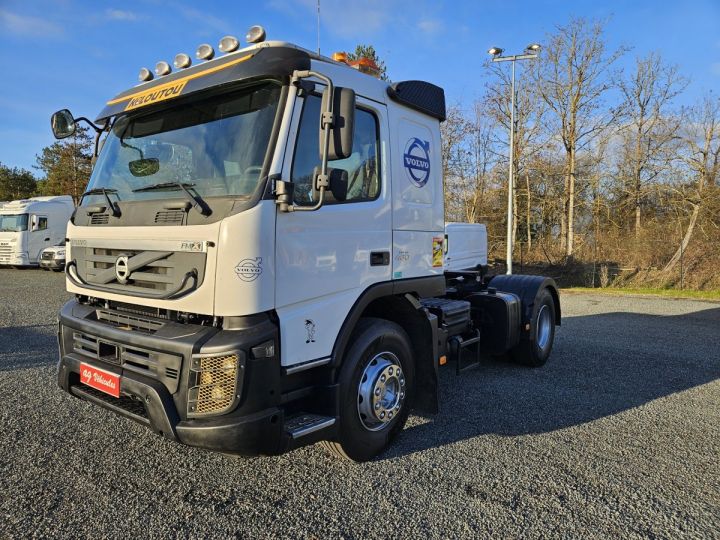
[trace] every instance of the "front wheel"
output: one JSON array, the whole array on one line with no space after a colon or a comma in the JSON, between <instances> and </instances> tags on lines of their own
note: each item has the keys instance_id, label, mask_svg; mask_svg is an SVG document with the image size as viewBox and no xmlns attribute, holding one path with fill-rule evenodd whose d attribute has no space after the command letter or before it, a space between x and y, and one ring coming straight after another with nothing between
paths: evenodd
<instances>
[{"instance_id":1,"label":"front wheel","mask_svg":"<svg viewBox=\"0 0 720 540\"><path fill-rule=\"evenodd\" d=\"M397 324L380 319L365 318L360 321L354 334L352 344L343 362L339 377L340 389L340 398L338 436L336 441L324 441L323 445L332 453L343 458L360 462L371 459L383 450L404 426L408 416L413 395L414 369L410 340L404 330Z\"/></svg>"},{"instance_id":2,"label":"front wheel","mask_svg":"<svg viewBox=\"0 0 720 540\"><path fill-rule=\"evenodd\" d=\"M536 299L530 324L530 329L527 336L522 338L519 344L509 352L515 362L534 367L538 367L545 364L550 355L554 341L555 329L555 303L550 291L546 288L540 292Z\"/></svg>"}]
</instances>

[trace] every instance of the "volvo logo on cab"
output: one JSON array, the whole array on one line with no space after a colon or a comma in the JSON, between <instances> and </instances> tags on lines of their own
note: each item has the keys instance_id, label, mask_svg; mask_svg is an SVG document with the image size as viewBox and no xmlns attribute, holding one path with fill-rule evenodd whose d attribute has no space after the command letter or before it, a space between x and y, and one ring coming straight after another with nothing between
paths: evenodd
<instances>
[{"instance_id":1,"label":"volvo logo on cab","mask_svg":"<svg viewBox=\"0 0 720 540\"><path fill-rule=\"evenodd\" d=\"M430 143L417 138L412 138L407 143L403 157L403 163L410 181L417 187L422 188L428 181L430 174L430 161L429 157Z\"/></svg>"}]
</instances>

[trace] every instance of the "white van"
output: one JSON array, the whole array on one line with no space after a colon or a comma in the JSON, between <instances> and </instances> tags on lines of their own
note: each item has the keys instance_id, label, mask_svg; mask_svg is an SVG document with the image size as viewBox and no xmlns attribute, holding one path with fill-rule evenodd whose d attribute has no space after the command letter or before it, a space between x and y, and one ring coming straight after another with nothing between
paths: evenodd
<instances>
[{"instance_id":1,"label":"white van","mask_svg":"<svg viewBox=\"0 0 720 540\"><path fill-rule=\"evenodd\" d=\"M25 266L38 265L41 252L47 247L56 245L65 238L67 224L74 210L74 204L71 196L53 196L49 197L37 197L9 202L0 207L0 265Z\"/></svg>"}]
</instances>

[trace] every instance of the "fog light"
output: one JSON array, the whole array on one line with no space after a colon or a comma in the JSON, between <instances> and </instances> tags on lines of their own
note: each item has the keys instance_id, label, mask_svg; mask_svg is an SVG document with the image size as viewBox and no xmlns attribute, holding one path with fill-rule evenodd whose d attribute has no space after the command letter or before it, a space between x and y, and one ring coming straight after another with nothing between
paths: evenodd
<instances>
[{"instance_id":1,"label":"fog light","mask_svg":"<svg viewBox=\"0 0 720 540\"><path fill-rule=\"evenodd\" d=\"M234 353L211 356L195 356L192 361L190 382L191 386L188 393L188 415L197 416L219 414L229 411L236 402L238 381L239 363L239 355Z\"/></svg>"}]
</instances>

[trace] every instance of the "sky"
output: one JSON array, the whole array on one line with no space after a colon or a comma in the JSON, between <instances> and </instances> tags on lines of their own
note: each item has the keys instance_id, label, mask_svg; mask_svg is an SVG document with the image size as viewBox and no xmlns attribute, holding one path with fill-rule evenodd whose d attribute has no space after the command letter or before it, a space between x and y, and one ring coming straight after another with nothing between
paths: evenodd
<instances>
[{"instance_id":1,"label":"sky","mask_svg":"<svg viewBox=\"0 0 720 540\"><path fill-rule=\"evenodd\" d=\"M107 100L136 83L140 67L153 68L157 60L171 61L179 51L193 55L198 45L207 42L215 46L225 34L237 35L242 40L250 25L263 24L270 39L289 41L312 50L317 48L317 0L212 1L108 0L0 0L0 164L33 170L37 153L54 141L48 124L52 112L67 107L77 116L95 117ZM386 65L391 80L424 79L445 88L448 103L468 107L480 95L489 76L485 66L489 46L502 46L507 54L520 53L531 42L543 43L547 34L573 17L606 20L606 40L610 50L623 46L631 48L619 65L632 67L635 58L656 50L669 64L677 64L690 83L677 105L690 105L708 91L720 92L720 0L572 0L497 0L493 2L477 0L321 0L320 52L352 51L358 43L373 44Z\"/></svg>"}]
</instances>

